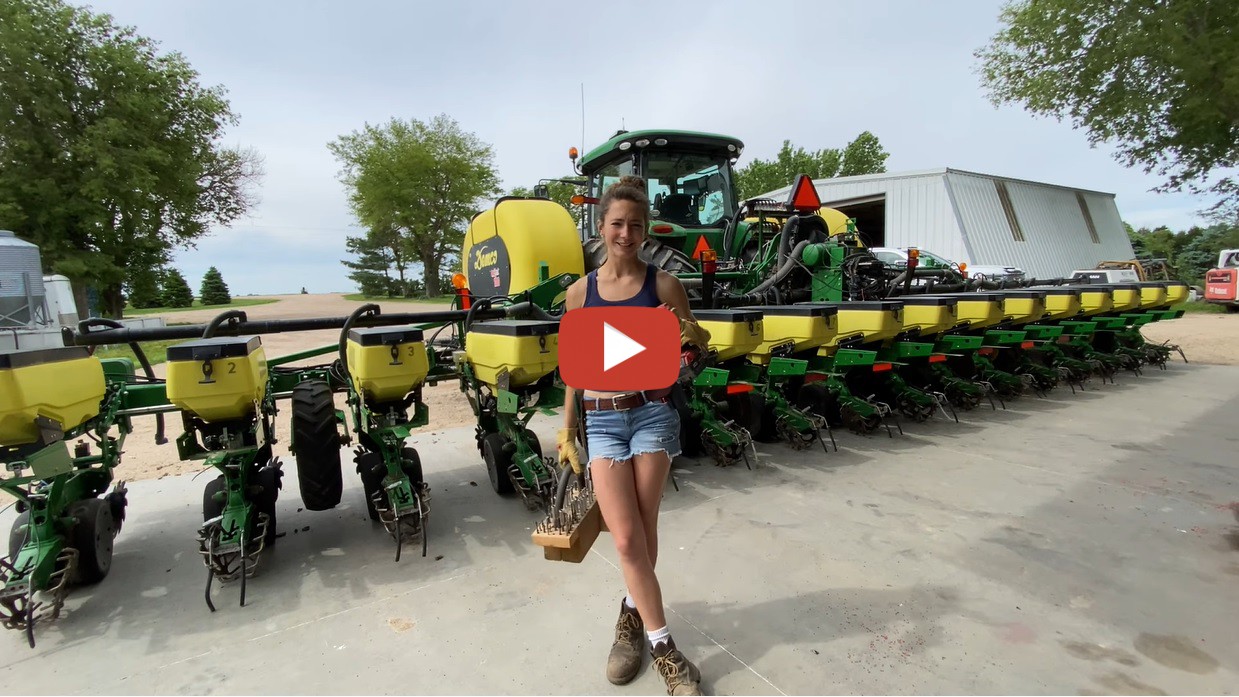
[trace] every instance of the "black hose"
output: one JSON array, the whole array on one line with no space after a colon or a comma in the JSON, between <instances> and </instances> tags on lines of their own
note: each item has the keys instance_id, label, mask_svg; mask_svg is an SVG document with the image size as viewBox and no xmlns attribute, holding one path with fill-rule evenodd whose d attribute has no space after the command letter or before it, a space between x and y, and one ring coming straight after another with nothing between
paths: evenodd
<instances>
[{"instance_id":1,"label":"black hose","mask_svg":"<svg viewBox=\"0 0 1239 697\"><path fill-rule=\"evenodd\" d=\"M153 368L139 343L131 340L128 344L138 360L147 378L153 382L157 380ZM89 332L90 327L96 325L108 327L114 329L123 329L124 325L117 321L106 318L91 318L80 321L78 325L79 331L84 333ZM156 413L157 428L155 438L157 446L166 443L164 418L162 413Z\"/></svg>"},{"instance_id":2,"label":"black hose","mask_svg":"<svg viewBox=\"0 0 1239 697\"><path fill-rule=\"evenodd\" d=\"M339 358L345 382L351 384L351 378L349 372L347 358L347 339L349 332L359 318L368 314L372 314L376 316L381 313L380 305L373 303L367 303L354 310L347 318L341 330L341 334L338 345Z\"/></svg>"},{"instance_id":3,"label":"black hose","mask_svg":"<svg viewBox=\"0 0 1239 697\"><path fill-rule=\"evenodd\" d=\"M237 310L230 310L222 313L214 318L207 326L202 335L202 338L210 338L214 337L216 331L223 322L233 319L237 319L242 323L247 322L247 316L243 311Z\"/></svg>"}]
</instances>

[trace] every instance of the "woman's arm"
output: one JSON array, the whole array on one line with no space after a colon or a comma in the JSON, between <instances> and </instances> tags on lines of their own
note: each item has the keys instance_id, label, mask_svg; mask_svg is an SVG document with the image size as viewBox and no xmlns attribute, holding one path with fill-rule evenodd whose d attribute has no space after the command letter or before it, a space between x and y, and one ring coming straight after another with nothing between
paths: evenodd
<instances>
[{"instance_id":1,"label":"woman's arm","mask_svg":"<svg viewBox=\"0 0 1239 697\"><path fill-rule=\"evenodd\" d=\"M568 288L565 298L565 312L581 307L584 301L586 279L583 277ZM565 416L564 428L576 428L577 422L575 391L571 386L565 386L564 416Z\"/></svg>"},{"instance_id":2,"label":"woman's arm","mask_svg":"<svg viewBox=\"0 0 1239 697\"><path fill-rule=\"evenodd\" d=\"M656 289L659 299L682 320L695 321L690 308L688 298L685 290L679 279L666 271L659 270L656 279Z\"/></svg>"}]
</instances>

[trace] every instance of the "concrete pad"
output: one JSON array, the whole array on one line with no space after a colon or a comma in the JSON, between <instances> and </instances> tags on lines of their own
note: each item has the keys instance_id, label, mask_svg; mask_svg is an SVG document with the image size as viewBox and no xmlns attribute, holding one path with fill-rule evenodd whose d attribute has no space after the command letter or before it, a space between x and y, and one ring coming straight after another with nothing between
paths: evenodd
<instances>
[{"instance_id":1,"label":"concrete pad","mask_svg":"<svg viewBox=\"0 0 1239 697\"><path fill-rule=\"evenodd\" d=\"M961 423L905 424L906 436L836 434L839 452L794 451L780 444L760 444L756 471L680 459L663 504L659 564L673 637L704 674L703 689L712 694L951 693L1043 694L1228 693L1239 681L1239 528L1232 502L1239 500L1238 432L1239 368L1177 364L1072 396L1067 390L961 414ZM283 534L247 587L247 606L238 607L238 584L214 588L215 614L203 602L206 573L195 548L202 489L210 474L131 483L129 517L118 540L112 573L98 586L74 589L61 620L39 628L36 650L17 631L0 634L5 693L580 694L663 694L663 686L648 664L633 685L614 687L603 672L623 585L609 536L603 535L582 565L545 561L528 536L539 515L491 491L468 424L416 440L432 491L427 558L411 546L394 562L394 544L367 515L348 457L344 502L331 512L302 511L293 463L288 461L277 523ZM539 417L532 425L551 444L557 419ZM5 530L12 523L12 509L0 515Z\"/></svg>"}]
</instances>

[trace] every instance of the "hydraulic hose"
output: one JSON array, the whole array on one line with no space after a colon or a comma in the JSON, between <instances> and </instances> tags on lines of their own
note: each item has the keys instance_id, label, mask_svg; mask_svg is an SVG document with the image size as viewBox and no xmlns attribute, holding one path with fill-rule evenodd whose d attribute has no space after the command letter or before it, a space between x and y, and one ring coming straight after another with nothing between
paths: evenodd
<instances>
[{"instance_id":1,"label":"hydraulic hose","mask_svg":"<svg viewBox=\"0 0 1239 697\"><path fill-rule=\"evenodd\" d=\"M202 338L212 338L219 327L227 320L236 319L243 323L247 321L247 316L243 311L235 310L230 310L217 315L207 326L202 335Z\"/></svg>"},{"instance_id":2,"label":"hydraulic hose","mask_svg":"<svg viewBox=\"0 0 1239 697\"><path fill-rule=\"evenodd\" d=\"M743 300L753 300L758 298L762 292L784 280L797 266L798 259L804 248L809 245L809 240L801 240L791 251L782 262L776 273L746 293L732 298Z\"/></svg>"},{"instance_id":3,"label":"hydraulic hose","mask_svg":"<svg viewBox=\"0 0 1239 697\"><path fill-rule=\"evenodd\" d=\"M373 303L368 303L359 307L350 314L343 325L338 345L339 359L341 363L342 374L346 381L351 382L347 359L347 338L350 330L361 317L372 314L376 316L381 313L380 305Z\"/></svg>"},{"instance_id":4,"label":"hydraulic hose","mask_svg":"<svg viewBox=\"0 0 1239 697\"><path fill-rule=\"evenodd\" d=\"M80 321L78 325L79 331L83 333L88 332L90 327L96 325L116 329L120 329L124 327L123 323L107 318L91 318ZM132 340L128 344L138 360L147 378L152 381L156 380L152 366L138 342ZM162 413L156 413L157 428L155 438L157 446L166 443L164 418Z\"/></svg>"}]
</instances>

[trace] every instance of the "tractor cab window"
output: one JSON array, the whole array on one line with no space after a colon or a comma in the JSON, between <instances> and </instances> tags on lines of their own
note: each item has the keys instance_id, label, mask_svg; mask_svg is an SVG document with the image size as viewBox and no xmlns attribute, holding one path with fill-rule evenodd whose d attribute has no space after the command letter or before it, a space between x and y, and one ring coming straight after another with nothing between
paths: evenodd
<instances>
[{"instance_id":1,"label":"tractor cab window","mask_svg":"<svg viewBox=\"0 0 1239 697\"><path fill-rule=\"evenodd\" d=\"M652 151L645 153L641 174L646 180L654 219L689 227L720 227L724 218L734 214L730 171L727 159L701 154L677 153Z\"/></svg>"}]
</instances>

